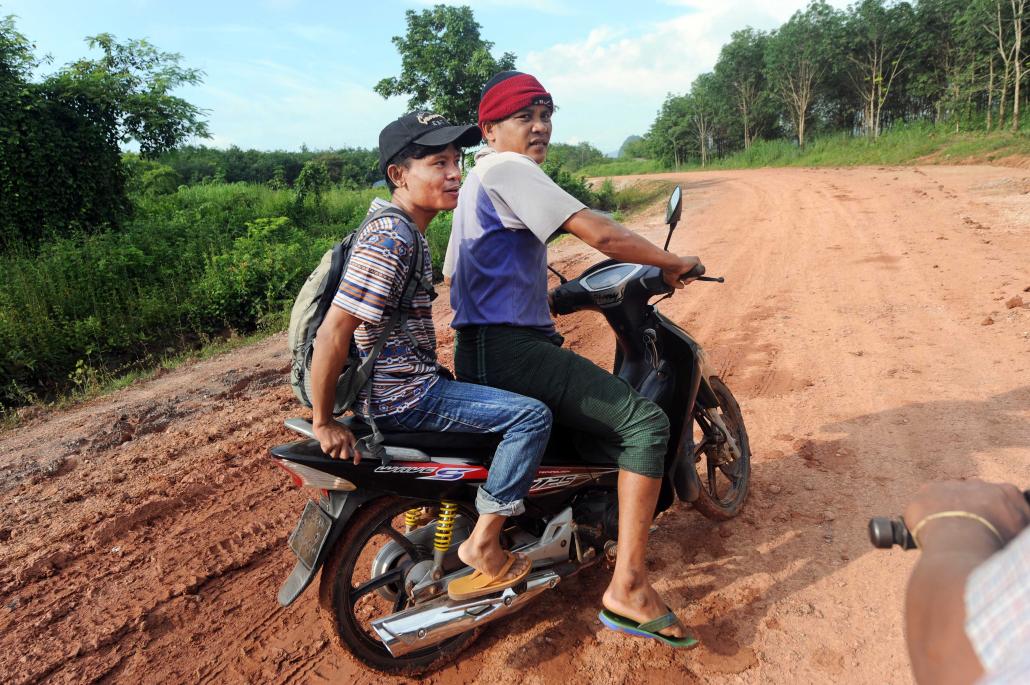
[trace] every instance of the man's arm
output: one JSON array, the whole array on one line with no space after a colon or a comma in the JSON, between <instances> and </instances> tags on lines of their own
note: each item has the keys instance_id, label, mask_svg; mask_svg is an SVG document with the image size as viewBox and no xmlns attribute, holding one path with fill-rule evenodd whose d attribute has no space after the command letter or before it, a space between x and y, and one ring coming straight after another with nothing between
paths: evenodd
<instances>
[{"instance_id":1,"label":"man's arm","mask_svg":"<svg viewBox=\"0 0 1030 685\"><path fill-rule=\"evenodd\" d=\"M662 269L664 279L670 286L678 288L684 286L678 279L701 262L697 257L680 257L657 247L649 241L618 223L604 216L585 208L571 215L561 227L609 257L624 262L652 265Z\"/></svg>"},{"instance_id":2,"label":"man's arm","mask_svg":"<svg viewBox=\"0 0 1030 685\"><path fill-rule=\"evenodd\" d=\"M984 669L966 632L966 584L973 571L1019 533L1030 519L1030 508L1015 486L972 481L935 483L925 486L906 509L904 518L911 530L930 514L948 511L962 511L977 515L990 522L1001 536L1001 540L986 526L971 518L951 517L928 520L917 535L921 554L910 578L906 600L906 638L917 683L973 683L983 675Z\"/></svg>"},{"instance_id":3,"label":"man's arm","mask_svg":"<svg viewBox=\"0 0 1030 685\"><path fill-rule=\"evenodd\" d=\"M354 447L355 439L351 431L334 420L332 414L334 406L337 380L348 359L350 345L353 335L361 320L336 306L331 306L317 332L310 372L312 386L313 428L322 450L333 458L353 458L355 464L360 463L360 454Z\"/></svg>"}]
</instances>

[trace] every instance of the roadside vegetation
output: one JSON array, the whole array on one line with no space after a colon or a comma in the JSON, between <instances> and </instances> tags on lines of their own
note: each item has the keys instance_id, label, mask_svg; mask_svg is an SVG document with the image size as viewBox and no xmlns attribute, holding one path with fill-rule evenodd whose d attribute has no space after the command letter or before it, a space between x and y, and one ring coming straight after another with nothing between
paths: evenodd
<instances>
[{"instance_id":1,"label":"roadside vegetation","mask_svg":"<svg viewBox=\"0 0 1030 685\"><path fill-rule=\"evenodd\" d=\"M704 167L697 158L687 158L679 167L653 159L618 160L588 165L577 172L589 177L605 177L706 169L737 169L791 166L844 166L925 164L1004 163L1007 158L1018 164L1025 163L1030 156L1030 136L1024 131L955 131L953 127L918 122L911 124L900 124L885 132L875 141L845 133L820 135L801 147L795 141L781 139L755 141L748 150L741 150L710 160Z\"/></svg>"}]
</instances>

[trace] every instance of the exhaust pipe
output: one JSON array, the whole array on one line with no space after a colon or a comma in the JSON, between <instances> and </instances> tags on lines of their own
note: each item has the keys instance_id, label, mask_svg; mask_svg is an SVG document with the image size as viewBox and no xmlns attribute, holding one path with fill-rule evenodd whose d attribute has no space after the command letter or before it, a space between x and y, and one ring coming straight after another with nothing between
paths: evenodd
<instances>
[{"instance_id":1,"label":"exhaust pipe","mask_svg":"<svg viewBox=\"0 0 1030 685\"><path fill-rule=\"evenodd\" d=\"M446 596L374 621L370 624L390 652L395 658L437 644L449 638L513 613L544 591L556 587L562 578L551 569L528 576L524 589L507 588L500 595L459 602L450 599Z\"/></svg>"}]
</instances>

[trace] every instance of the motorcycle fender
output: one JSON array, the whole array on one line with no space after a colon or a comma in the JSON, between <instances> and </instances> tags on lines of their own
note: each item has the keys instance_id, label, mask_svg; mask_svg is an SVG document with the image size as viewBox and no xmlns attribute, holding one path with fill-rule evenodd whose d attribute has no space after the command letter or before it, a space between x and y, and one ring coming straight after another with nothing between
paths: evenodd
<instances>
[{"instance_id":1,"label":"motorcycle fender","mask_svg":"<svg viewBox=\"0 0 1030 685\"><path fill-rule=\"evenodd\" d=\"M328 501L322 500L317 504L332 521L325 543L311 568L298 559L292 571L280 588L278 594L278 601L281 606L286 607L293 603L311 583L321 568L329 552L338 541L350 518L365 503L379 496L377 492L357 491L353 492L329 491Z\"/></svg>"},{"instance_id":2,"label":"motorcycle fender","mask_svg":"<svg viewBox=\"0 0 1030 685\"><path fill-rule=\"evenodd\" d=\"M674 488L680 500L689 503L696 501L700 494L701 484L696 470L688 458L679 458L672 473L672 480Z\"/></svg>"},{"instance_id":3,"label":"motorcycle fender","mask_svg":"<svg viewBox=\"0 0 1030 685\"><path fill-rule=\"evenodd\" d=\"M713 390L708 379L716 374L707 368L703 368L702 372L701 381L699 385L696 401L700 406L707 408L714 408L719 406L718 399Z\"/></svg>"},{"instance_id":4,"label":"motorcycle fender","mask_svg":"<svg viewBox=\"0 0 1030 685\"><path fill-rule=\"evenodd\" d=\"M695 355L694 358L682 427L670 475L670 479L678 497L685 502L693 502L699 497L701 485L694 465L693 416L694 407L703 386L707 386L703 374L704 362L700 355Z\"/></svg>"}]
</instances>

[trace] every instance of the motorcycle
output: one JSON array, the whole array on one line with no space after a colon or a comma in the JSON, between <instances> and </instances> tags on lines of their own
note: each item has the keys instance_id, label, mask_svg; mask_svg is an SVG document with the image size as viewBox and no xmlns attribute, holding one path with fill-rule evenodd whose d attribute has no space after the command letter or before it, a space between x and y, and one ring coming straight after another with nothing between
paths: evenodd
<instances>
[{"instance_id":1,"label":"motorcycle","mask_svg":"<svg viewBox=\"0 0 1030 685\"><path fill-rule=\"evenodd\" d=\"M457 548L474 526L476 488L486 481L488 464L500 436L451 433L386 433L382 460L366 453L358 464L325 456L308 421L290 418L285 424L305 438L271 449L271 456L299 487L315 488L320 496L308 502L288 542L298 561L277 595L281 605L289 606L319 575L319 602L329 633L363 663L386 673L416 675L450 660L473 641L484 626L523 609L531 601L604 558L614 560L618 519L615 464L592 464L577 454L574 434L555 429L525 502L527 512L509 520L501 538L504 547L527 554L534 566L524 582L496 594L465 601L452 601L445 592L449 582L471 571L458 560ZM614 373L667 412L672 429L656 516L680 499L715 521L737 516L748 494L751 452L741 410L729 389L709 365L699 344L649 302L674 294L656 267L604 260L551 292L557 315L586 310L600 312L616 335ZM667 206L668 244L682 213L682 191L676 186ZM361 441L371 430L357 417L340 419ZM699 264L683 280L714 281Z\"/></svg>"}]
</instances>

